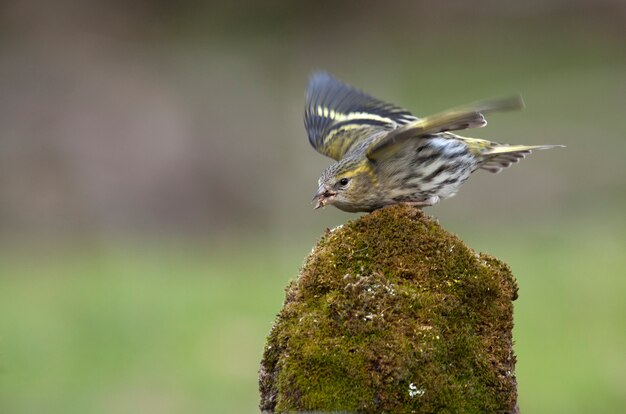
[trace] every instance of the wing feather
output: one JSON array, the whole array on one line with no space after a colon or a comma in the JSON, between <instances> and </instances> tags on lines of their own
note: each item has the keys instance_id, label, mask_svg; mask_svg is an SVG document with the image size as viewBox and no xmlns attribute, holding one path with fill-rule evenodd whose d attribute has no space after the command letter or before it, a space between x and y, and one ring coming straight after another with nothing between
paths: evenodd
<instances>
[{"instance_id":1,"label":"wing feather","mask_svg":"<svg viewBox=\"0 0 626 414\"><path fill-rule=\"evenodd\" d=\"M471 128L484 127L487 123L483 115L488 112L518 109L523 108L523 102L520 96L485 101L445 111L423 118L414 121L372 142L367 151L367 157L373 161L392 155L406 141L424 136Z\"/></svg>"},{"instance_id":2,"label":"wing feather","mask_svg":"<svg viewBox=\"0 0 626 414\"><path fill-rule=\"evenodd\" d=\"M310 78L306 94L305 115L304 119L309 141L314 148L319 152L334 159L338 160L358 142L380 131L390 131L418 119L408 111L398 106L384 102L344 83L324 72L316 72Z\"/></svg>"}]
</instances>

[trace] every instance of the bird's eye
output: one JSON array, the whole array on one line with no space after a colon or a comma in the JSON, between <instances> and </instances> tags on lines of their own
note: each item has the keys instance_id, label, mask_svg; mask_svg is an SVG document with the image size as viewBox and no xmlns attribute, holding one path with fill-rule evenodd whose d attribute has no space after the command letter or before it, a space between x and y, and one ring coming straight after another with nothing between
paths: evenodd
<instances>
[{"instance_id":1,"label":"bird's eye","mask_svg":"<svg viewBox=\"0 0 626 414\"><path fill-rule=\"evenodd\" d=\"M345 186L349 183L349 179L347 178L343 178L339 180L338 183L341 186Z\"/></svg>"}]
</instances>

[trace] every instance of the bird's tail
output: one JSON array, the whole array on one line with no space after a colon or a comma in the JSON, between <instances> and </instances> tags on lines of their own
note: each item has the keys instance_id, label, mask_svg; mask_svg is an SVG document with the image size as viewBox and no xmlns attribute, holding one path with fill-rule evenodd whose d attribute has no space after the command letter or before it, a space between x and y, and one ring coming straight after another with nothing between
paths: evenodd
<instances>
[{"instance_id":1,"label":"bird's tail","mask_svg":"<svg viewBox=\"0 0 626 414\"><path fill-rule=\"evenodd\" d=\"M535 150L541 150L562 147L566 147L563 145L538 145L534 146L518 145L503 145L499 144L487 149L482 152L483 160L481 163L479 168L486 170L493 173L497 173L524 158Z\"/></svg>"}]
</instances>

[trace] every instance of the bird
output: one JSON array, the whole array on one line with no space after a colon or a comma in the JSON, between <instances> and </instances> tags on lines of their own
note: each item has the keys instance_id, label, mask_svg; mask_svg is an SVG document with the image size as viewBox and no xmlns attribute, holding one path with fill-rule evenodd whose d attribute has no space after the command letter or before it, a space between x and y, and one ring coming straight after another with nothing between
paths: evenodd
<instances>
[{"instance_id":1,"label":"bird","mask_svg":"<svg viewBox=\"0 0 626 414\"><path fill-rule=\"evenodd\" d=\"M332 205L346 212L370 212L389 205L404 203L419 208L434 206L444 199L454 196L473 172L479 169L497 173L522 159L533 151L561 147L563 145L511 145L458 135L452 131L484 127L487 123L484 115L491 112L521 109L525 105L520 95L481 101L447 110L420 119L400 106L385 102L341 81L324 71L316 71L310 77L305 96L304 123L309 142L316 151L335 160L321 175L312 202L316 208Z\"/></svg>"}]
</instances>

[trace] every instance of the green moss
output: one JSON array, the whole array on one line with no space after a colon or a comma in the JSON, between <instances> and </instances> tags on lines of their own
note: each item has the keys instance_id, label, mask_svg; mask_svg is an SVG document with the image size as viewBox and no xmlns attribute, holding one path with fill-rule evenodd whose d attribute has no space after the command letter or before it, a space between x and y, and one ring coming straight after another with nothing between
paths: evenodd
<instances>
[{"instance_id":1,"label":"green moss","mask_svg":"<svg viewBox=\"0 0 626 414\"><path fill-rule=\"evenodd\" d=\"M516 404L515 359L512 350L512 302L517 296L516 283L507 265L490 256L478 254L419 210L404 206L393 206L365 215L325 235L307 258L298 278L287 287L285 303L268 338L260 372L261 410L269 412L321 411L343 411L365 413L514 412Z\"/></svg>"}]
</instances>

